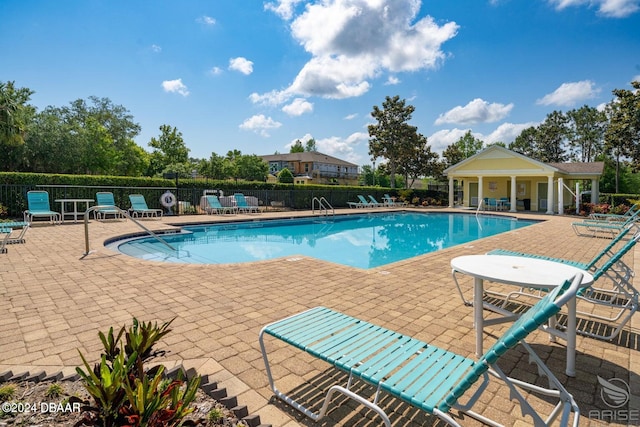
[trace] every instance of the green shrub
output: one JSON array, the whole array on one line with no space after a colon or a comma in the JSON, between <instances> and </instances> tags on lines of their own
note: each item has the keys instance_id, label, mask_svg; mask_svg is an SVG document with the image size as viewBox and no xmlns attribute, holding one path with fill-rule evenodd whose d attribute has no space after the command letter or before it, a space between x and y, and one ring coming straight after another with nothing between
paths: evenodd
<instances>
[{"instance_id":1,"label":"green shrub","mask_svg":"<svg viewBox=\"0 0 640 427\"><path fill-rule=\"evenodd\" d=\"M148 322L140 322L134 318L132 326L128 328L122 327L116 335L112 327L106 334L100 332L99 336L104 348L99 361L92 369L81 352L80 356L84 366L76 369L95 404L84 406L85 414L84 425L91 425L108 427L124 425L139 426L179 426L184 417L193 411L192 405L201 381L199 375L185 381L180 374L176 380L164 381L164 367L160 365L146 371L143 364L160 353L153 348L160 339L171 331L169 327L173 320L160 324Z\"/></svg>"}]
</instances>

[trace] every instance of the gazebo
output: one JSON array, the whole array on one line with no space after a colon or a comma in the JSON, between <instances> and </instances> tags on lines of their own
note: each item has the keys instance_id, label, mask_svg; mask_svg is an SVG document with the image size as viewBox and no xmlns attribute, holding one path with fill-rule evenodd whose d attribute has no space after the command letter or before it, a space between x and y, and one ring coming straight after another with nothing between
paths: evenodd
<instances>
[{"instance_id":1,"label":"gazebo","mask_svg":"<svg viewBox=\"0 0 640 427\"><path fill-rule=\"evenodd\" d=\"M492 145L478 153L444 170L449 182L449 206L454 208L454 181L462 182L463 196L457 204L471 208L478 207L489 199L500 200L496 209L501 205L511 212L522 210L551 214L564 212L565 207L573 205L573 200L580 200L580 183L586 180L591 182L591 202L597 203L599 194L599 181L604 169L604 162L544 163L497 145Z\"/></svg>"}]
</instances>

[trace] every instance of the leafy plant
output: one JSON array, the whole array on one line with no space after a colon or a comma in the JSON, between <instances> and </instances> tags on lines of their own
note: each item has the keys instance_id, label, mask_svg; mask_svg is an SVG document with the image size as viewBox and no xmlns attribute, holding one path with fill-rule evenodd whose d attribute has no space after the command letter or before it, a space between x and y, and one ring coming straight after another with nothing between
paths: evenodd
<instances>
[{"instance_id":1,"label":"leafy plant","mask_svg":"<svg viewBox=\"0 0 640 427\"><path fill-rule=\"evenodd\" d=\"M191 405L195 398L201 379L198 375L185 382L180 375L176 380L164 380L164 368L161 364L148 370L144 370L144 362L162 352L154 351L154 345L170 331L169 327L174 319L160 325L149 322L140 322L134 318L132 326L128 328L122 327L116 335L111 327L106 334L100 332L99 336L104 348L99 361L92 370L82 353L80 354L85 370L81 367L76 368L96 406L85 406L85 417L82 423L88 425L146 427L167 427L181 425L183 418L194 410Z\"/></svg>"},{"instance_id":2,"label":"leafy plant","mask_svg":"<svg viewBox=\"0 0 640 427\"><path fill-rule=\"evenodd\" d=\"M207 419L209 422L216 423L223 419L224 415L223 411L218 408L214 408L209 411L207 415Z\"/></svg>"},{"instance_id":3,"label":"leafy plant","mask_svg":"<svg viewBox=\"0 0 640 427\"><path fill-rule=\"evenodd\" d=\"M47 389L45 392L45 396L49 398L56 398L60 396L60 395L64 393L64 390L62 386L58 383L52 383Z\"/></svg>"},{"instance_id":4,"label":"leafy plant","mask_svg":"<svg viewBox=\"0 0 640 427\"><path fill-rule=\"evenodd\" d=\"M0 401L7 401L11 399L15 396L16 390L16 386L13 384L6 384L1 386L0 387Z\"/></svg>"}]
</instances>

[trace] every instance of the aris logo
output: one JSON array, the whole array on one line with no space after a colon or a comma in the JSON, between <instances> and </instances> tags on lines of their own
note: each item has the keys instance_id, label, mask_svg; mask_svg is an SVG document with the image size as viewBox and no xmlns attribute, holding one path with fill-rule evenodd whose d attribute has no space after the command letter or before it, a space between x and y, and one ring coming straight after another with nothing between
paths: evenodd
<instances>
[{"instance_id":1,"label":"aris logo","mask_svg":"<svg viewBox=\"0 0 640 427\"><path fill-rule=\"evenodd\" d=\"M602 388L601 391L601 397L605 404L611 408L619 408L625 405L629 401L630 393L629 385L623 380L618 378L613 378L608 381L597 375L597 379Z\"/></svg>"}]
</instances>

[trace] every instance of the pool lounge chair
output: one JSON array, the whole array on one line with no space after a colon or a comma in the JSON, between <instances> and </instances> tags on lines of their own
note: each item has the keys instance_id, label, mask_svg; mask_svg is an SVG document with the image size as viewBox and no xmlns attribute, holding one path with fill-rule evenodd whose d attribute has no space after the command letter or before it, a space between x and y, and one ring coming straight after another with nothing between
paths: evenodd
<instances>
[{"instance_id":1,"label":"pool lounge chair","mask_svg":"<svg viewBox=\"0 0 640 427\"><path fill-rule=\"evenodd\" d=\"M639 219L640 209L624 220L614 221L602 220L586 219L580 222L573 222L572 227L575 233L580 236L599 237L603 237L609 235L612 237L616 235L625 228L634 224Z\"/></svg>"},{"instance_id":2,"label":"pool lounge chair","mask_svg":"<svg viewBox=\"0 0 640 427\"><path fill-rule=\"evenodd\" d=\"M373 206L371 207L383 207L386 205L383 203L379 203L372 195L368 195L369 199L369 203Z\"/></svg>"},{"instance_id":3,"label":"pool lounge chair","mask_svg":"<svg viewBox=\"0 0 640 427\"><path fill-rule=\"evenodd\" d=\"M376 207L375 205L368 200L362 195L357 195L358 198L363 207L370 208Z\"/></svg>"},{"instance_id":4,"label":"pool lounge chair","mask_svg":"<svg viewBox=\"0 0 640 427\"><path fill-rule=\"evenodd\" d=\"M389 194L384 194L383 199L385 204L390 207L402 207L407 206L407 202L394 200Z\"/></svg>"},{"instance_id":5,"label":"pool lounge chair","mask_svg":"<svg viewBox=\"0 0 640 427\"><path fill-rule=\"evenodd\" d=\"M623 214L614 214L592 213L589 215L589 219L593 220L606 221L625 221L636 213L640 207L637 203L632 206Z\"/></svg>"},{"instance_id":6,"label":"pool lounge chair","mask_svg":"<svg viewBox=\"0 0 640 427\"><path fill-rule=\"evenodd\" d=\"M220 201L216 195L205 195L205 205L204 209L207 214L223 214L228 213L233 214L237 213L237 208L232 206L223 206Z\"/></svg>"},{"instance_id":7,"label":"pool lounge chair","mask_svg":"<svg viewBox=\"0 0 640 427\"><path fill-rule=\"evenodd\" d=\"M113 215L113 219L120 219L124 218L124 217L120 209L116 206L113 194L112 192L96 192L96 198L97 206L103 206L103 208L98 209L94 211L95 218L98 220L105 220L108 215Z\"/></svg>"},{"instance_id":8,"label":"pool lounge chair","mask_svg":"<svg viewBox=\"0 0 640 427\"><path fill-rule=\"evenodd\" d=\"M490 382L490 376L502 381L510 390L510 397L517 400L530 425L546 426L557 420L561 426L577 426L579 421L579 409L574 399L525 340L528 335L556 315L562 306L575 297L583 276L579 273L574 279L556 287L516 321L478 361L474 360L392 331L323 307L317 307L265 326L258 336L269 383L274 395L315 421L324 417L333 394L340 393L376 412L387 427L391 427L391 420L378 404L381 392L387 393L439 418L450 425L459 426L450 410L458 410L487 424L497 425L495 421L472 410ZM266 335L279 339L349 374L346 386L336 385L331 386L318 413L314 413L276 387L269 362L264 340ZM496 365L501 356L520 342L529 356L528 361L537 365L539 374L546 376L550 384L548 389L508 376ZM545 400L557 402L548 416L539 413L528 403L531 399L529 393L543 395ZM351 387L354 380L360 379L377 389L373 401L356 394ZM470 389L474 390L465 403L458 402ZM487 414L491 412L491 399L484 399Z\"/></svg>"},{"instance_id":9,"label":"pool lounge chair","mask_svg":"<svg viewBox=\"0 0 640 427\"><path fill-rule=\"evenodd\" d=\"M145 198L142 194L130 194L129 197L131 203L131 207L130 209L132 217L137 218L137 217L144 218L161 218L164 212L160 209L150 209L147 204Z\"/></svg>"},{"instance_id":10,"label":"pool lounge chair","mask_svg":"<svg viewBox=\"0 0 640 427\"><path fill-rule=\"evenodd\" d=\"M49 195L47 191L34 190L27 193L27 197L28 209L24 211L24 221L31 225L34 218L41 217L48 218L51 223L56 224L60 224L62 219L61 214L50 209Z\"/></svg>"},{"instance_id":11,"label":"pool lounge chair","mask_svg":"<svg viewBox=\"0 0 640 427\"><path fill-rule=\"evenodd\" d=\"M234 196L236 202L236 206L239 212L251 213L253 212L260 213L258 205L250 205L245 198L244 194L240 193L235 193Z\"/></svg>"},{"instance_id":12,"label":"pool lounge chair","mask_svg":"<svg viewBox=\"0 0 640 427\"><path fill-rule=\"evenodd\" d=\"M0 227L10 229L14 232L18 229L21 230L17 233L12 233L12 235L7 236L6 244L21 243L26 243L25 235L29 227L29 223L25 221L11 221L7 222L0 222Z\"/></svg>"},{"instance_id":13,"label":"pool lounge chair","mask_svg":"<svg viewBox=\"0 0 640 427\"><path fill-rule=\"evenodd\" d=\"M594 280L594 285L579 291L577 297L580 301L611 309L612 315L606 316L592 310L586 311L578 311L579 314L595 321L608 323L609 328L592 328L593 325L585 325L591 329L587 330L580 327L576 331L582 335L605 340L611 340L616 337L638 309L640 302L640 293L631 285L631 280L634 275L633 270L622 261L622 257L632 249L640 238L640 232L636 232L636 234L619 248L615 248L633 227L627 227L588 263L584 263L563 259L533 254L497 249L487 253L491 255L503 255L518 256L548 260L568 264L592 273ZM539 292L523 288L503 296L504 298L503 308L508 304L512 297L522 295L539 298ZM609 284L606 288L600 285L604 280L597 280L601 278L606 279ZM490 291L486 293L494 293Z\"/></svg>"},{"instance_id":14,"label":"pool lounge chair","mask_svg":"<svg viewBox=\"0 0 640 427\"><path fill-rule=\"evenodd\" d=\"M0 226L0 254L8 253L7 252L7 250L6 245L8 241L8 239L13 229L9 228Z\"/></svg>"}]
</instances>

